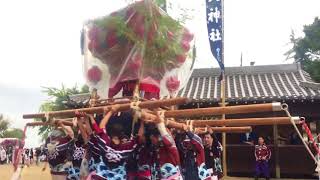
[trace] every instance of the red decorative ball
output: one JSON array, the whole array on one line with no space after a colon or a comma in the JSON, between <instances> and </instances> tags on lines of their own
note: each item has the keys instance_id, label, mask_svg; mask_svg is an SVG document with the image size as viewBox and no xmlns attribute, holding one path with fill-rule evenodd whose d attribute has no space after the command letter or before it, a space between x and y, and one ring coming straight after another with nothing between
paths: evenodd
<instances>
[{"instance_id":1,"label":"red decorative ball","mask_svg":"<svg viewBox=\"0 0 320 180\"><path fill-rule=\"evenodd\" d=\"M188 52L190 50L190 46L189 42L185 41L182 41L181 44L182 49L186 52Z\"/></svg>"},{"instance_id":2,"label":"red decorative ball","mask_svg":"<svg viewBox=\"0 0 320 180\"><path fill-rule=\"evenodd\" d=\"M106 39L107 47L110 48L117 44L118 43L118 39L116 33L114 32L109 32L107 35Z\"/></svg>"},{"instance_id":3,"label":"red decorative ball","mask_svg":"<svg viewBox=\"0 0 320 180\"><path fill-rule=\"evenodd\" d=\"M180 82L176 76L171 76L167 78L166 81L166 86L169 92L172 93L178 90L179 86L180 86Z\"/></svg>"},{"instance_id":4,"label":"red decorative ball","mask_svg":"<svg viewBox=\"0 0 320 180\"><path fill-rule=\"evenodd\" d=\"M181 54L176 56L176 60L177 60L179 64L183 64L185 61L187 57L185 56L187 55Z\"/></svg>"},{"instance_id":5,"label":"red decorative ball","mask_svg":"<svg viewBox=\"0 0 320 180\"><path fill-rule=\"evenodd\" d=\"M102 76L102 71L98 68L100 67L94 66L92 66L87 72L87 77L90 82L97 83L101 80Z\"/></svg>"},{"instance_id":6,"label":"red decorative ball","mask_svg":"<svg viewBox=\"0 0 320 180\"><path fill-rule=\"evenodd\" d=\"M183 35L182 39L185 41L188 41L189 42L193 40L194 36L189 30L185 29Z\"/></svg>"}]
</instances>

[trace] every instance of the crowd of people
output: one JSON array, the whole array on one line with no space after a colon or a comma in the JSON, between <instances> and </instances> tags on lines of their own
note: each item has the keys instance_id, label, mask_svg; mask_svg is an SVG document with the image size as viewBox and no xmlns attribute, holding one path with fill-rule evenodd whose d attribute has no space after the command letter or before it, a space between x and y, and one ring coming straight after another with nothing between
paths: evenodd
<instances>
[{"instance_id":1,"label":"crowd of people","mask_svg":"<svg viewBox=\"0 0 320 180\"><path fill-rule=\"evenodd\" d=\"M156 125L146 124L142 119L137 127L133 131L130 138L126 133L126 129L119 124L114 123L107 129L110 116L102 117L78 113L78 134L74 135L74 129L64 125L60 122L57 123L57 128L51 132L49 137L44 145L37 148L24 148L19 154L19 164L29 166L33 164L39 165L40 161L48 162L52 176L54 180L66 179L75 180L81 179L136 180L152 180L161 179L178 180L182 179L189 180L216 180L222 178L221 154L223 150L218 138L209 126L205 132L192 131L189 126L183 130L169 129L165 127L164 121L161 117L159 121ZM255 174L255 179L261 176L270 179L269 162L271 155L271 151L265 143L264 137L258 137L253 133L241 135L245 142L250 142L250 146L254 143L253 139L257 139L257 144L254 153L256 159ZM0 163L3 164L13 162L15 148L11 146L5 148L0 145ZM120 119L124 117L129 117L127 111L113 118Z\"/></svg>"},{"instance_id":2,"label":"crowd of people","mask_svg":"<svg viewBox=\"0 0 320 180\"><path fill-rule=\"evenodd\" d=\"M210 128L205 132L195 132L190 125L183 129L168 129L162 116L158 114L157 118L157 122L149 123L147 116L140 116L140 121L132 128L124 128L129 122L121 125L116 123L112 119L119 119L132 116L131 112L123 112L115 115L110 114L111 110L104 117L81 113L77 114L77 125L79 133L75 135L73 129L59 121L55 124L59 127L52 131L45 145L45 150L53 179L79 179L138 180L154 180L163 179L178 180L194 180L199 179L203 180L220 179L222 176L221 157L222 147L217 138Z\"/></svg>"},{"instance_id":3,"label":"crowd of people","mask_svg":"<svg viewBox=\"0 0 320 180\"><path fill-rule=\"evenodd\" d=\"M25 148L21 151L19 159L19 163L24 165L28 165L28 166L35 163L38 165L41 160L45 160L45 152L43 147L40 147L36 148ZM14 154L15 150L13 146L0 146L0 164L9 164L13 163L14 159Z\"/></svg>"},{"instance_id":4,"label":"crowd of people","mask_svg":"<svg viewBox=\"0 0 320 180\"><path fill-rule=\"evenodd\" d=\"M219 140L219 134L215 134L209 126L205 131L194 131L190 125L182 129L167 129L163 116L157 115L157 122L150 123L146 120L140 120L132 129L130 123L121 124L117 123L122 119L129 120L133 112L123 112L115 115L106 113L105 116L94 116L90 114L77 113L77 120L73 128L66 126L60 121L55 122L56 127L50 134L44 145L38 148L24 148L18 152L19 164L29 166L33 164L39 165L40 160L45 162L44 171L49 163L52 180L66 179L71 180L101 180L105 179L110 180L183 180L216 180L221 179L223 174L221 164L222 146ZM269 161L271 157L271 152L263 137L256 138L255 134L243 134L244 141L248 142L252 145L255 141L250 141L257 138L257 142L254 153L256 159L255 174L255 179L261 176L270 179L269 165ZM16 149L13 147L0 147L0 159L1 164L14 162L14 156Z\"/></svg>"},{"instance_id":5,"label":"crowd of people","mask_svg":"<svg viewBox=\"0 0 320 180\"><path fill-rule=\"evenodd\" d=\"M113 107L105 110L105 114L95 114L95 115L76 112L76 119L72 127L64 125L63 121L55 121L55 128L51 132L44 145L38 148L23 148L18 151L18 164L27 165L34 164L39 165L40 160L45 162L44 170L49 166L53 180L58 180L62 179L75 180L85 179L90 180L159 180L217 180L222 178L223 174L221 159L223 149L219 140L221 139L220 134L215 134L209 126L205 131L198 131L194 129L190 123L179 129L167 128L167 123L164 117L161 113L157 114L156 119L150 120L147 114L142 115L141 111L137 122L133 123L135 116L137 113L133 111L116 113L117 109ZM269 165L269 161L271 157L271 152L263 137L259 137L254 133L241 134L241 141L246 144L255 145L254 155L256 160L255 172L255 180L262 175L267 179L270 179ZM0 164L14 162L16 147L7 147L7 149L0 147ZM20 148L24 146L20 144Z\"/></svg>"}]
</instances>

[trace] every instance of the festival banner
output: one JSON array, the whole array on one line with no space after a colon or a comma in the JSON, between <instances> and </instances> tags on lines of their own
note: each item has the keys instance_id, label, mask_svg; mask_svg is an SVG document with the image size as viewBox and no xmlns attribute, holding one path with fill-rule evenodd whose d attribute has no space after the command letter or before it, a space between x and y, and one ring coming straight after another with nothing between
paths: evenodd
<instances>
[{"instance_id":1,"label":"festival banner","mask_svg":"<svg viewBox=\"0 0 320 180\"><path fill-rule=\"evenodd\" d=\"M222 46L223 40L223 24L222 20L223 20L222 14L223 16L222 9L222 0L206 0L207 27L208 31L208 37L210 45L211 51L213 55L219 64L220 67L222 71L224 71L224 67L222 51L223 45Z\"/></svg>"}]
</instances>

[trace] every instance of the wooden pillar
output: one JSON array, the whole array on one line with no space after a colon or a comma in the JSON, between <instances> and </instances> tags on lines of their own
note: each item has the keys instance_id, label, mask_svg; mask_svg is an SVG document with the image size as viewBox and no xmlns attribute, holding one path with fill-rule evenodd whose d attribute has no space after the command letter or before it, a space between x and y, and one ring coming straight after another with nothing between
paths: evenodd
<instances>
[{"instance_id":1,"label":"wooden pillar","mask_svg":"<svg viewBox=\"0 0 320 180\"><path fill-rule=\"evenodd\" d=\"M273 132L274 144L274 148L275 154L274 152L275 158L275 166L276 178L280 178L280 163L279 159L280 161L279 154L279 148L278 133L278 127L277 125L273 125Z\"/></svg>"}]
</instances>

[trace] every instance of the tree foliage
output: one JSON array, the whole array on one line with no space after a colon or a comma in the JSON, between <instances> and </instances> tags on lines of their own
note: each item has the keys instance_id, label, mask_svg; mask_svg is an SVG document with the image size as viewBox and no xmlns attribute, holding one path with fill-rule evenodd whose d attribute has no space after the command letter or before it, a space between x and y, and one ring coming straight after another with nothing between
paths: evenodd
<instances>
[{"instance_id":1,"label":"tree foliage","mask_svg":"<svg viewBox=\"0 0 320 180\"><path fill-rule=\"evenodd\" d=\"M0 138L17 138L22 139L23 135L23 131L20 129L15 128L13 129L9 129L10 123L9 119L2 114L0 114Z\"/></svg>"},{"instance_id":2,"label":"tree foliage","mask_svg":"<svg viewBox=\"0 0 320 180\"><path fill-rule=\"evenodd\" d=\"M6 129L8 130L4 131L3 136L3 138L15 138L22 139L23 137L23 130L16 128L12 129Z\"/></svg>"},{"instance_id":3,"label":"tree foliage","mask_svg":"<svg viewBox=\"0 0 320 180\"><path fill-rule=\"evenodd\" d=\"M43 93L44 93L49 96L49 100L45 101L39 108L40 112L44 112L55 111L70 109L69 108L66 104L70 99L69 96L78 94L87 93L89 92L89 87L85 85L80 88L76 86L75 86L71 88L66 88L63 84L61 88L49 87L43 87ZM39 128L39 130L38 134L42 136L42 139L47 139L48 135L52 128L48 126L43 126ZM43 121L43 122L47 119L34 119L37 121Z\"/></svg>"},{"instance_id":4,"label":"tree foliage","mask_svg":"<svg viewBox=\"0 0 320 180\"><path fill-rule=\"evenodd\" d=\"M5 132L8 128L10 124L9 120L2 114L0 114L0 138L3 138L3 136Z\"/></svg>"},{"instance_id":5,"label":"tree foliage","mask_svg":"<svg viewBox=\"0 0 320 180\"><path fill-rule=\"evenodd\" d=\"M303 37L295 37L294 31L290 36L290 41L293 45L292 49L290 50L286 53L287 57L287 59L294 58L295 61L301 63L303 69L307 71L316 82L320 82L320 20L317 16L312 24L304 26L303 31L305 36Z\"/></svg>"}]
</instances>

